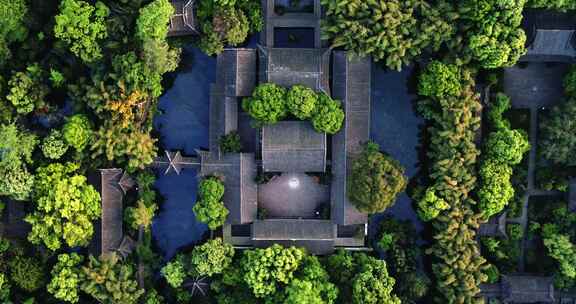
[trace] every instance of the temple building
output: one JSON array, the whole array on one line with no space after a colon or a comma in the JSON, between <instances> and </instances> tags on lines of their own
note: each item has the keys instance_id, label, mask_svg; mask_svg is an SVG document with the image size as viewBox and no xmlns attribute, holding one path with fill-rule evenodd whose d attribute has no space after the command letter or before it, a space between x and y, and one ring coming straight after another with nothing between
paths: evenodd
<instances>
[{"instance_id":1,"label":"temple building","mask_svg":"<svg viewBox=\"0 0 576 304\"><path fill-rule=\"evenodd\" d=\"M255 48L226 48L217 58L216 82L210 87L209 116L209 139L208 150L196 152L197 157L185 157L176 152L166 152L166 156L158 159L154 165L162 168L165 174L178 173L184 168L191 167L196 169L199 177L216 176L222 179L225 187L223 201L229 212L226 223L222 228L223 239L238 248L266 247L274 243L304 247L312 254L328 254L339 248L367 250L366 241L368 216L355 208L348 199L347 181L352 161L361 151L362 145L369 140L371 92L371 59L354 57L345 52L322 47L320 36L320 2L316 0L304 1L298 6L282 7L274 0L264 0L265 29L260 36L260 44ZM251 118L242 108L242 99L250 96L258 83L273 83L288 88L295 85L302 85L328 95L341 102L345 117L341 130L334 135L317 132L309 121L286 120L256 128ZM300 30L313 31L311 45L285 47L279 38L291 29ZM242 153L225 153L220 147L221 137L238 132L242 146Z\"/></svg>"}]
</instances>

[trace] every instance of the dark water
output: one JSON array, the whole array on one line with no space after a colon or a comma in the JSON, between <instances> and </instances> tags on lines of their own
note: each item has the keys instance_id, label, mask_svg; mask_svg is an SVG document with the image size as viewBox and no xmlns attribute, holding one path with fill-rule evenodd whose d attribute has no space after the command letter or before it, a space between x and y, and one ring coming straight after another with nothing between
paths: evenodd
<instances>
[{"instance_id":1,"label":"dark water","mask_svg":"<svg viewBox=\"0 0 576 304\"><path fill-rule=\"evenodd\" d=\"M184 51L189 53L183 58L193 61L192 67L186 71L179 73L172 87L160 98L159 107L163 113L155 118L154 124L156 129L161 135L161 147L167 150L179 150L188 155L195 155L195 149L208 146L209 100L209 87L215 81L216 59L205 55L199 50L188 46ZM196 200L197 180L195 170L185 170L179 175L174 174L165 176L159 172L155 186L165 200L158 215L154 220L152 231L157 243L167 258L172 257L178 248L195 243L200 240L207 230L207 226L196 221L192 208Z\"/></svg>"},{"instance_id":2,"label":"dark water","mask_svg":"<svg viewBox=\"0 0 576 304\"><path fill-rule=\"evenodd\" d=\"M176 252L178 248L192 244L200 240L208 228L205 224L197 222L192 209L196 201L197 185L196 170L184 169L180 175L171 174L166 176L160 173L155 185L158 190L165 200L161 207L159 214L155 217L152 228L153 235L156 240L157 244L162 250L166 258L172 257Z\"/></svg>"},{"instance_id":3,"label":"dark water","mask_svg":"<svg viewBox=\"0 0 576 304\"><path fill-rule=\"evenodd\" d=\"M215 82L216 64L216 59L205 55L198 48L188 47L184 51L188 53L183 60L192 60L192 67L187 71L179 73L173 85L160 99L158 108L164 113L156 116L154 123L155 128L161 135L161 146L167 150L179 150L188 155L195 155L195 149L208 146L209 100L210 85Z\"/></svg>"},{"instance_id":4,"label":"dark water","mask_svg":"<svg viewBox=\"0 0 576 304\"><path fill-rule=\"evenodd\" d=\"M381 150L400 162L405 169L405 173L410 179L418 173L418 152L420 127L424 122L422 118L417 115L413 106L415 97L410 90L410 79L413 75L413 68L404 67L402 72L385 71L375 64L373 65L372 97L371 139L380 145ZM394 205L383 214L379 214L372 217L370 228L372 237L377 230L379 220L386 214L390 214L398 219L412 221L419 232L423 228L412 206L412 200L403 192L398 198Z\"/></svg>"}]
</instances>

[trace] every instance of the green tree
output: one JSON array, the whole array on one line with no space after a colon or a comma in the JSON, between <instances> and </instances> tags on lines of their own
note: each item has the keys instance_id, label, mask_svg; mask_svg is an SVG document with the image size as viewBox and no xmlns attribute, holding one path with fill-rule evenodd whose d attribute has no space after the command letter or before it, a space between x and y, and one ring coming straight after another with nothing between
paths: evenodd
<instances>
[{"instance_id":1,"label":"green tree","mask_svg":"<svg viewBox=\"0 0 576 304\"><path fill-rule=\"evenodd\" d=\"M404 175L404 170L399 163L388 156L380 152L378 144L370 142L365 147L361 155L352 162L352 173L349 179L349 197L352 203L361 211L369 213L373 213L382 212L393 204L398 194L404 190L407 184L407 179Z\"/></svg>"},{"instance_id":2,"label":"green tree","mask_svg":"<svg viewBox=\"0 0 576 304\"><path fill-rule=\"evenodd\" d=\"M202 276L206 276L210 277L216 274L220 274L232 263L232 259L234 255L234 248L229 244L225 243L219 238L210 240L199 246L194 247L190 256L190 266L192 274Z\"/></svg>"},{"instance_id":3,"label":"green tree","mask_svg":"<svg viewBox=\"0 0 576 304\"><path fill-rule=\"evenodd\" d=\"M161 304L165 303L164 297L161 296L156 289L152 289L147 292L144 302L144 304Z\"/></svg>"},{"instance_id":4,"label":"green tree","mask_svg":"<svg viewBox=\"0 0 576 304\"><path fill-rule=\"evenodd\" d=\"M502 164L515 165L521 162L524 154L531 148L527 138L527 135L518 130L504 129L489 134L487 141L486 139L485 148L486 158L496 161Z\"/></svg>"},{"instance_id":5,"label":"green tree","mask_svg":"<svg viewBox=\"0 0 576 304\"><path fill-rule=\"evenodd\" d=\"M0 151L4 151L0 156L0 195L5 195L17 200L24 200L28 199L31 193L34 181L33 177L29 172L25 164L32 164L32 154L37 144L36 136L23 130L20 130L15 124L3 125L0 125Z\"/></svg>"},{"instance_id":6,"label":"green tree","mask_svg":"<svg viewBox=\"0 0 576 304\"><path fill-rule=\"evenodd\" d=\"M114 72L112 79L121 83L126 93L131 93L137 91L143 92L152 97L156 98L160 96L162 92L162 87L161 82L162 78L158 71L153 71L142 61L138 57L134 52L128 52L121 55L117 55L112 58L112 64Z\"/></svg>"},{"instance_id":7,"label":"green tree","mask_svg":"<svg viewBox=\"0 0 576 304\"><path fill-rule=\"evenodd\" d=\"M260 2L248 0L230 1L220 1L202 0L198 2L197 13L202 34L200 38L199 46L207 55L215 55L222 52L226 44L235 46L244 42L249 34L261 31L263 27L263 19Z\"/></svg>"},{"instance_id":8,"label":"green tree","mask_svg":"<svg viewBox=\"0 0 576 304\"><path fill-rule=\"evenodd\" d=\"M152 163L157 154L157 148L155 145L156 139L152 138L149 133L141 130L135 130L132 128L124 128L120 125L113 125L106 123L95 133L95 139L91 146L92 158L97 158L103 156L109 161L113 161L127 166L128 171L132 171L138 169L143 169L148 165Z\"/></svg>"},{"instance_id":9,"label":"green tree","mask_svg":"<svg viewBox=\"0 0 576 304\"><path fill-rule=\"evenodd\" d=\"M336 254L329 256L326 261L326 268L331 270L328 273L332 282L336 284L340 290L338 303L400 303L400 300L392 292L395 281L388 273L385 261L376 259L363 253L351 253L340 249Z\"/></svg>"},{"instance_id":10,"label":"green tree","mask_svg":"<svg viewBox=\"0 0 576 304\"><path fill-rule=\"evenodd\" d=\"M34 200L36 204L36 210L24 219L33 226L28 236L28 240L34 244L43 243L48 249L55 251L61 247L62 239L69 247L84 246L89 244L94 231L92 221L97 219L101 216L100 195L87 181L86 177L78 174L79 165L70 163L64 164L55 163L39 168L37 174L37 180L34 186Z\"/></svg>"},{"instance_id":11,"label":"green tree","mask_svg":"<svg viewBox=\"0 0 576 304\"><path fill-rule=\"evenodd\" d=\"M428 64L423 72L419 75L418 88L418 95L437 98L443 98L447 96L455 96L460 94L461 88L459 69L456 65L446 64L439 61L433 61Z\"/></svg>"},{"instance_id":12,"label":"green tree","mask_svg":"<svg viewBox=\"0 0 576 304\"><path fill-rule=\"evenodd\" d=\"M46 137L43 140L41 147L44 156L50 159L58 160L67 152L69 145L63 140L63 136L61 132L57 130L52 130L50 134Z\"/></svg>"},{"instance_id":13,"label":"green tree","mask_svg":"<svg viewBox=\"0 0 576 304\"><path fill-rule=\"evenodd\" d=\"M303 281L298 279L294 279L286 288L286 297L283 303L288 304L298 304L302 303L317 304L322 304L326 303L322 298L319 290L314 288L315 287L313 283L309 281Z\"/></svg>"},{"instance_id":14,"label":"green tree","mask_svg":"<svg viewBox=\"0 0 576 304\"><path fill-rule=\"evenodd\" d=\"M28 11L26 1L22 0L0 0L0 67L11 57L11 53L8 47L12 42L20 42L25 40L28 30L24 22Z\"/></svg>"},{"instance_id":15,"label":"green tree","mask_svg":"<svg viewBox=\"0 0 576 304\"><path fill-rule=\"evenodd\" d=\"M434 188L427 188L423 196L419 199L417 204L418 208L417 212L421 220L425 221L429 221L439 216L441 212L450 208L450 206L445 200L435 194Z\"/></svg>"},{"instance_id":16,"label":"green tree","mask_svg":"<svg viewBox=\"0 0 576 304\"><path fill-rule=\"evenodd\" d=\"M278 284L288 284L293 278L295 272L304 258L305 252L301 249L293 247L285 248L277 244L275 244L270 247L263 249L256 249L244 252L240 262L243 273L243 279L254 295L258 298L264 298L272 295L277 292Z\"/></svg>"},{"instance_id":17,"label":"green tree","mask_svg":"<svg viewBox=\"0 0 576 304\"><path fill-rule=\"evenodd\" d=\"M28 66L25 72L15 72L9 82L8 81L9 93L6 97L16 109L17 113L22 114L27 114L46 105L45 99L49 92L49 87L44 84L44 76L41 67L37 64L33 64Z\"/></svg>"},{"instance_id":18,"label":"green tree","mask_svg":"<svg viewBox=\"0 0 576 304\"><path fill-rule=\"evenodd\" d=\"M326 15L322 30L325 39L332 39L332 46L337 47L341 46L359 56L371 56L377 61L381 61L390 69L400 70L403 64L408 64L426 48L438 49L443 41L448 40L455 32L450 20L445 20L443 15L434 8L422 1L402 0L377 0L373 1L345 0L336 1L330 0L321 0Z\"/></svg>"},{"instance_id":19,"label":"green tree","mask_svg":"<svg viewBox=\"0 0 576 304\"><path fill-rule=\"evenodd\" d=\"M9 301L11 285L7 277L4 273L0 273L0 300L5 301Z\"/></svg>"},{"instance_id":20,"label":"green tree","mask_svg":"<svg viewBox=\"0 0 576 304\"><path fill-rule=\"evenodd\" d=\"M93 135L92 127L90 121L85 115L81 114L77 114L70 117L64 126L62 131L64 139L69 145L75 148L79 152L83 151L85 147L89 144Z\"/></svg>"},{"instance_id":21,"label":"green tree","mask_svg":"<svg viewBox=\"0 0 576 304\"><path fill-rule=\"evenodd\" d=\"M526 52L525 48L526 36L521 27L522 17L522 11L526 0L514 1L479 0L464 0L457 3L457 10L460 15L460 28L465 42L455 41L454 43L465 47L464 52L471 60L479 64L480 68L491 69L514 65L522 55Z\"/></svg>"},{"instance_id":22,"label":"green tree","mask_svg":"<svg viewBox=\"0 0 576 304\"><path fill-rule=\"evenodd\" d=\"M137 200L137 207L127 207L125 212L127 220L130 225L133 229L138 229L141 225L147 231L150 229L155 213L158 208L157 204L151 203L153 204L148 205L142 200Z\"/></svg>"},{"instance_id":23,"label":"green tree","mask_svg":"<svg viewBox=\"0 0 576 304\"><path fill-rule=\"evenodd\" d=\"M339 101L333 100L327 95L321 92L318 96L318 102L316 108L316 112L313 114L312 121L314 128L317 132L324 132L330 134L336 134L341 128L345 118L344 112Z\"/></svg>"},{"instance_id":24,"label":"green tree","mask_svg":"<svg viewBox=\"0 0 576 304\"><path fill-rule=\"evenodd\" d=\"M43 287L45 283L44 271L41 263L37 259L18 255L9 262L10 274L11 274L10 278L18 287L30 293L31 293Z\"/></svg>"},{"instance_id":25,"label":"green tree","mask_svg":"<svg viewBox=\"0 0 576 304\"><path fill-rule=\"evenodd\" d=\"M512 174L512 170L510 166L492 161L485 161L480 169L480 174L482 185L478 192L479 202L479 207L485 214L487 218L502 211L507 204L514 196L514 189L510 181Z\"/></svg>"},{"instance_id":26,"label":"green tree","mask_svg":"<svg viewBox=\"0 0 576 304\"><path fill-rule=\"evenodd\" d=\"M172 72L176 70L180 61L181 49L177 48L171 48L165 41L151 40L147 40L143 43L142 50L142 58L144 63L150 71L161 75L168 72Z\"/></svg>"},{"instance_id":27,"label":"green tree","mask_svg":"<svg viewBox=\"0 0 576 304\"><path fill-rule=\"evenodd\" d=\"M63 254L58 255L58 261L52 269L51 274L52 277L50 282L47 287L48 292L52 294L56 299L71 303L77 303L79 300L78 290L79 292L80 285L83 280L82 274L80 266L84 259L82 256L75 253Z\"/></svg>"},{"instance_id":28,"label":"green tree","mask_svg":"<svg viewBox=\"0 0 576 304\"><path fill-rule=\"evenodd\" d=\"M66 80L63 74L57 70L53 69L50 69L50 74L49 78L51 83L54 88L61 88L64 84Z\"/></svg>"},{"instance_id":29,"label":"green tree","mask_svg":"<svg viewBox=\"0 0 576 304\"><path fill-rule=\"evenodd\" d=\"M183 283L186 277L186 272L183 261L183 256L178 256L174 261L170 262L161 269L161 274L166 280L169 285L174 288L179 288Z\"/></svg>"},{"instance_id":30,"label":"green tree","mask_svg":"<svg viewBox=\"0 0 576 304\"><path fill-rule=\"evenodd\" d=\"M549 115L544 116L540 125L540 134L539 138L540 148L544 157L558 165L571 166L576 165L576 161L572 156L576 151L576 123L574 123L574 118L576 114L576 98L568 98L565 102L553 107Z\"/></svg>"},{"instance_id":31,"label":"green tree","mask_svg":"<svg viewBox=\"0 0 576 304\"><path fill-rule=\"evenodd\" d=\"M296 85L291 87L288 91L286 95L286 105L291 114L301 120L305 120L310 118L316 110L316 106L318 102L317 94L311 89L307 87L300 85Z\"/></svg>"},{"instance_id":32,"label":"green tree","mask_svg":"<svg viewBox=\"0 0 576 304\"><path fill-rule=\"evenodd\" d=\"M288 112L286 105L286 89L275 84L270 83L266 83L257 86L254 90L252 96L244 99L242 104L243 109L254 119L261 124L273 124L283 119L287 116Z\"/></svg>"},{"instance_id":33,"label":"green tree","mask_svg":"<svg viewBox=\"0 0 576 304\"><path fill-rule=\"evenodd\" d=\"M571 243L569 238L567 235L559 234L544 235L544 244L548 251L548 255L557 261L560 267L560 272L565 276L571 278L576 278L576 247Z\"/></svg>"},{"instance_id":34,"label":"green tree","mask_svg":"<svg viewBox=\"0 0 576 304\"><path fill-rule=\"evenodd\" d=\"M224 194L224 186L222 182L215 177L208 177L201 181L198 188L198 193L199 199L194 206L193 209L197 220L208 225L209 229L214 230L224 224L229 212L221 200Z\"/></svg>"},{"instance_id":35,"label":"green tree","mask_svg":"<svg viewBox=\"0 0 576 304\"><path fill-rule=\"evenodd\" d=\"M576 9L576 3L571 1L561 0L528 0L527 3L527 7L534 8L542 8L546 9L563 11L572 10Z\"/></svg>"},{"instance_id":36,"label":"green tree","mask_svg":"<svg viewBox=\"0 0 576 304\"><path fill-rule=\"evenodd\" d=\"M109 10L106 5L99 1L93 6L87 2L79 0L63 0L60 4L60 13L55 17L56 23L54 29L55 37L65 42L69 45L71 52L82 59L86 63L92 63L102 58L102 51L99 43L107 37L106 18L109 14Z\"/></svg>"},{"instance_id":37,"label":"green tree","mask_svg":"<svg viewBox=\"0 0 576 304\"><path fill-rule=\"evenodd\" d=\"M138 288L138 285L134 277L135 273L132 265L120 262L118 258L114 253L110 255L104 256L97 259L92 256L89 257L87 265L82 267L82 271L85 279L81 284L81 290L90 295L99 302L105 304L114 304L118 303L127 304L134 304L138 303L139 298L144 294L144 290Z\"/></svg>"},{"instance_id":38,"label":"green tree","mask_svg":"<svg viewBox=\"0 0 576 304\"><path fill-rule=\"evenodd\" d=\"M136 37L143 42L149 40L164 40L167 35L171 16L174 14L174 8L168 0L154 0L149 4L141 8L136 23Z\"/></svg>"},{"instance_id":39,"label":"green tree","mask_svg":"<svg viewBox=\"0 0 576 304\"><path fill-rule=\"evenodd\" d=\"M374 304L381 303L400 304L401 302L399 298L391 292L395 283L395 279L389 276L385 262L381 260L377 260L373 259L370 263L363 265L362 272L358 273L353 280L352 285L353 303L357 304L372 303Z\"/></svg>"},{"instance_id":40,"label":"green tree","mask_svg":"<svg viewBox=\"0 0 576 304\"><path fill-rule=\"evenodd\" d=\"M235 131L234 131L222 136L219 141L219 145L220 149L223 153L238 153L242 151L242 145L240 135Z\"/></svg>"}]
</instances>

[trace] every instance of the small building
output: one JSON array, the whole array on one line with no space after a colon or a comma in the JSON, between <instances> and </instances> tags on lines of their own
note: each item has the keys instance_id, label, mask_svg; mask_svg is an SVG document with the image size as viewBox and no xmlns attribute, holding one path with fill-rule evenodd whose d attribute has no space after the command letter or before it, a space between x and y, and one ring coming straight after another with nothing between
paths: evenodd
<instances>
[{"instance_id":1,"label":"small building","mask_svg":"<svg viewBox=\"0 0 576 304\"><path fill-rule=\"evenodd\" d=\"M306 248L312 254L321 255L333 253L336 234L336 226L330 220L292 219L268 219L261 221L255 221L252 225L252 242L255 247L264 248L271 246L273 244L280 244L286 247L293 246Z\"/></svg>"},{"instance_id":2,"label":"small building","mask_svg":"<svg viewBox=\"0 0 576 304\"><path fill-rule=\"evenodd\" d=\"M98 256L108 254L114 252L119 252L124 256L126 253L126 247L133 247L134 242L125 237L123 229L123 199L127 192L135 186L134 180L125 172L121 169L100 169L100 189L102 212L101 218L97 224L96 232L93 244L93 253Z\"/></svg>"},{"instance_id":3,"label":"small building","mask_svg":"<svg viewBox=\"0 0 576 304\"><path fill-rule=\"evenodd\" d=\"M271 125L264 126L262 130L262 164L264 172L325 172L326 168L326 152L327 139L325 133L318 133L312 126L310 122L304 121L284 121Z\"/></svg>"},{"instance_id":4,"label":"small building","mask_svg":"<svg viewBox=\"0 0 576 304\"><path fill-rule=\"evenodd\" d=\"M576 30L576 16L571 13L565 13L554 11L532 10L525 10L524 15L523 26L527 33L527 53L520 60L526 62L572 62L576 61L576 38L575 34Z\"/></svg>"},{"instance_id":5,"label":"small building","mask_svg":"<svg viewBox=\"0 0 576 304\"><path fill-rule=\"evenodd\" d=\"M331 51L328 49L310 49L288 48L273 48L259 47L260 83L274 83L284 87L290 87L294 85L303 85L313 89L318 92L323 92L330 96L329 80L330 60Z\"/></svg>"},{"instance_id":6,"label":"small building","mask_svg":"<svg viewBox=\"0 0 576 304\"><path fill-rule=\"evenodd\" d=\"M333 62L333 97L342 102L345 115L345 120L341 131L332 137L332 173L333 177L331 193L332 215L335 224L342 225L366 224L368 218L366 214L357 210L349 200L347 193L347 179L350 174L352 161L362 150L362 145L369 140L370 125L371 83L371 62L369 58L350 58L346 52L335 51Z\"/></svg>"},{"instance_id":7,"label":"small building","mask_svg":"<svg viewBox=\"0 0 576 304\"><path fill-rule=\"evenodd\" d=\"M491 217L488 222L480 225L478 232L478 236L501 237L506 238L507 236L506 230L507 214L508 213L504 212L499 215Z\"/></svg>"},{"instance_id":8,"label":"small building","mask_svg":"<svg viewBox=\"0 0 576 304\"><path fill-rule=\"evenodd\" d=\"M168 36L176 36L193 35L198 33L196 20L195 13L195 0L171 0L171 3L174 8L175 12L171 17L169 27Z\"/></svg>"},{"instance_id":9,"label":"small building","mask_svg":"<svg viewBox=\"0 0 576 304\"><path fill-rule=\"evenodd\" d=\"M518 304L541 303L554 303L555 301L553 279L552 277L545 277L518 275L514 276L502 275L500 283L494 284L483 284L481 287L481 295L486 299L496 299L502 301L503 303Z\"/></svg>"}]
</instances>

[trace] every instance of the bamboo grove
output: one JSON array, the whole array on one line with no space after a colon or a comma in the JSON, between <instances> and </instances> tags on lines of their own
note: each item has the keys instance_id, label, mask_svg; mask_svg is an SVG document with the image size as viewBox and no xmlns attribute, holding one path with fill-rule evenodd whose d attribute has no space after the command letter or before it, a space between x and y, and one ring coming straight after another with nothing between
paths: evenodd
<instances>
[{"instance_id":1,"label":"bamboo grove","mask_svg":"<svg viewBox=\"0 0 576 304\"><path fill-rule=\"evenodd\" d=\"M439 205L440 209L435 217L431 219L434 230L434 243L426 252L434 256L432 268L437 280L438 297L434 302L461 303L475 303L475 296L480 292L479 285L487 279L483 271L486 266L475 238L475 233L481 221L481 215L475 211L475 200L471 197L477 181L475 168L479 151L475 144L475 137L481 121L481 105L478 97L474 90L473 74L470 70L446 64L447 69L425 70L420 79L421 82L426 81L425 75L434 76L434 79L449 79L443 83L436 83L437 87L449 87L453 89L439 91L435 94L423 90L421 84L419 92L426 98L419 102L419 109L428 122L430 144L427 150L430 163L428 178L427 198L433 197L436 199L428 203ZM453 71L457 77L443 77L447 71ZM445 64L436 62L428 66L431 67Z\"/></svg>"}]
</instances>

